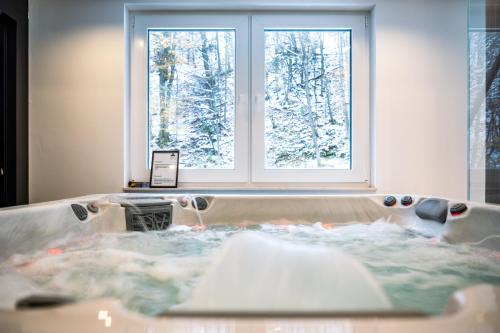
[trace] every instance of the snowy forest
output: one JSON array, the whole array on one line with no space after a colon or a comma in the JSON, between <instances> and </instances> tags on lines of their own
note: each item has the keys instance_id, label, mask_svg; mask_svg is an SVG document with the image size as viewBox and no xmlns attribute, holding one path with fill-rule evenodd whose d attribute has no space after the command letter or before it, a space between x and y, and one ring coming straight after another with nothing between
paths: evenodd
<instances>
[{"instance_id":1,"label":"snowy forest","mask_svg":"<svg viewBox=\"0 0 500 333\"><path fill-rule=\"evenodd\" d=\"M349 169L350 162L350 31L265 31L265 68L266 72L265 95L265 134L266 168L317 168L326 167L340 169Z\"/></svg>"},{"instance_id":2,"label":"snowy forest","mask_svg":"<svg viewBox=\"0 0 500 333\"><path fill-rule=\"evenodd\" d=\"M471 114L470 122L471 168L482 168L485 162L484 168L492 170L500 168L500 47L500 33L496 31L487 32L481 31L469 32L470 66L470 110ZM485 157L482 156L483 152L483 145Z\"/></svg>"},{"instance_id":3,"label":"snowy forest","mask_svg":"<svg viewBox=\"0 0 500 333\"><path fill-rule=\"evenodd\" d=\"M235 50L234 31L181 31L161 30L149 32L149 139L150 151L162 149L176 148L180 150L180 168L234 168L235 75Z\"/></svg>"},{"instance_id":4,"label":"snowy forest","mask_svg":"<svg viewBox=\"0 0 500 333\"><path fill-rule=\"evenodd\" d=\"M350 165L350 74L351 68L350 31L300 31L277 30L265 32L265 68L252 70L265 70L265 168L325 168L348 169ZM181 152L180 165L184 168L234 168L235 94L235 34L233 30L151 30L149 36L149 151L176 148Z\"/></svg>"}]
</instances>

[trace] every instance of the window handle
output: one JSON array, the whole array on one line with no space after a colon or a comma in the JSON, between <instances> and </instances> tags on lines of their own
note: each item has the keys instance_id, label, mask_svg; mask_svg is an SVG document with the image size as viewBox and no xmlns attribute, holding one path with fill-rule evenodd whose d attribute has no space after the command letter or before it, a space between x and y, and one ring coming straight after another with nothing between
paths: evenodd
<instances>
[{"instance_id":1,"label":"window handle","mask_svg":"<svg viewBox=\"0 0 500 333\"><path fill-rule=\"evenodd\" d=\"M261 94L255 94L254 97L254 102L257 106L260 103L262 103L264 99L263 100L263 95Z\"/></svg>"},{"instance_id":2,"label":"window handle","mask_svg":"<svg viewBox=\"0 0 500 333\"><path fill-rule=\"evenodd\" d=\"M247 94L246 94L240 93L242 94L238 94L236 98L236 102L238 106L245 108L248 103L248 98Z\"/></svg>"}]
</instances>

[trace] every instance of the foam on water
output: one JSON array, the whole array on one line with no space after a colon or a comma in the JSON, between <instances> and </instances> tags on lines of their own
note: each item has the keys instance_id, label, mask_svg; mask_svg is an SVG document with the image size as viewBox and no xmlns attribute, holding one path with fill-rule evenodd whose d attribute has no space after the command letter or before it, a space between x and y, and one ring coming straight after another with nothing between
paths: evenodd
<instances>
[{"instance_id":1,"label":"foam on water","mask_svg":"<svg viewBox=\"0 0 500 333\"><path fill-rule=\"evenodd\" d=\"M129 309L153 316L169 309L186 307L195 297L210 273L217 270L228 255L228 247L234 250L232 259L245 258L237 269L256 269L260 278L252 280L247 273L242 280L242 287L263 290L276 283L277 272L284 272L282 278L288 275L290 283L283 290L294 290L290 297L306 299L307 295L322 290L326 294L336 290L326 282L308 281L309 285L299 288L295 285L304 279L304 274L314 272L315 276L334 276L337 271L329 271L328 265L335 259L339 249L359 261L370 271L386 293L394 308L417 310L434 314L439 313L454 290L480 283L500 284L500 253L469 245L451 245L426 236L419 231L405 229L395 224L379 221L370 224L357 223L338 225L317 223L310 225L280 225L266 224L245 226L246 231L260 240L223 243L243 229L237 226L211 226L206 229L176 226L162 232L107 234L97 234L80 237L67 237L29 254L13 255L0 264L0 307L11 308L15 299L36 292L58 293L83 299L103 297L117 297ZM251 256L262 242L262 236L276 254L272 260L263 254ZM268 275L263 268L257 269L261 263L281 267L281 271L270 271ZM222 267L225 272L230 271L231 265ZM347 270L353 274L359 269ZM239 295L230 295L236 301ZM334 298L328 305L336 303Z\"/></svg>"}]
</instances>

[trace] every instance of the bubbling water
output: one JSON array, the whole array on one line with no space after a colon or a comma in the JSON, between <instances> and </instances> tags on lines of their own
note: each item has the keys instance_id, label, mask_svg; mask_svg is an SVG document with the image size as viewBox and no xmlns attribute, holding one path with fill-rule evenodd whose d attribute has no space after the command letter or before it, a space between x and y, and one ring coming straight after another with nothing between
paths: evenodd
<instances>
[{"instance_id":1,"label":"bubbling water","mask_svg":"<svg viewBox=\"0 0 500 333\"><path fill-rule=\"evenodd\" d=\"M500 253L471 245L452 245L384 221L372 223L287 225L266 224L234 226L215 225L202 229L185 226L173 226L165 231L95 234L83 236L69 236L33 253L13 255L0 264L0 307L11 308L17 299L33 293L44 293L70 295L80 300L92 298L113 297L120 299L128 309L149 315L155 315L171 309L189 309L204 291L203 282L221 271L228 272L234 266L223 264L229 253L233 254L232 261L242 257L240 268L259 272L259 279L252 279L246 274L241 280L241 290L267 291L276 281L276 276L280 274L280 282L287 278L290 283L283 290L294 295L281 294L282 304L295 305L289 299L305 299L316 292L333 293L336 286L332 283L296 279L307 274L335 277L336 271L329 271L340 249L364 265L382 287L395 310L417 310L432 314L439 313L455 290L479 283L500 284ZM272 259L255 250L262 245L277 254ZM362 284L377 296L376 288L367 278ZM258 265L274 265L282 270L266 270ZM241 241L243 228L245 235L251 234L251 240ZM359 277L359 269L345 270ZM226 298L238 302L238 293ZM337 310L334 298L327 305ZM274 301L258 296L269 305ZM304 282L302 288L296 287L299 280ZM238 271L228 276L236 279ZM386 308L387 304L380 302L380 308ZM357 265L347 260L347 266ZM240 309L244 308L242 295Z\"/></svg>"},{"instance_id":2,"label":"bubbling water","mask_svg":"<svg viewBox=\"0 0 500 333\"><path fill-rule=\"evenodd\" d=\"M369 272L354 259L332 248L315 246L299 245L250 232L246 232L229 238L214 263L194 290L186 308L190 310L213 311L345 311L368 310L390 310L390 304L383 292Z\"/></svg>"}]
</instances>

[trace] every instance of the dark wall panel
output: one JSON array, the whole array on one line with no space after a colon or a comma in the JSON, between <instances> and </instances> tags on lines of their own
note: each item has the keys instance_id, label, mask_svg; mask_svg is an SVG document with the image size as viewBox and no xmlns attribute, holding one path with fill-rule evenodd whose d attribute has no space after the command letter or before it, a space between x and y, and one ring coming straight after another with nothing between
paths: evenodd
<instances>
[{"instance_id":1,"label":"dark wall panel","mask_svg":"<svg viewBox=\"0 0 500 333\"><path fill-rule=\"evenodd\" d=\"M24 204L28 203L28 97L28 4L28 0L0 0L0 11L14 19L17 24L17 83L16 92L17 96L16 101L16 162L17 166L16 193L16 204Z\"/></svg>"}]
</instances>

